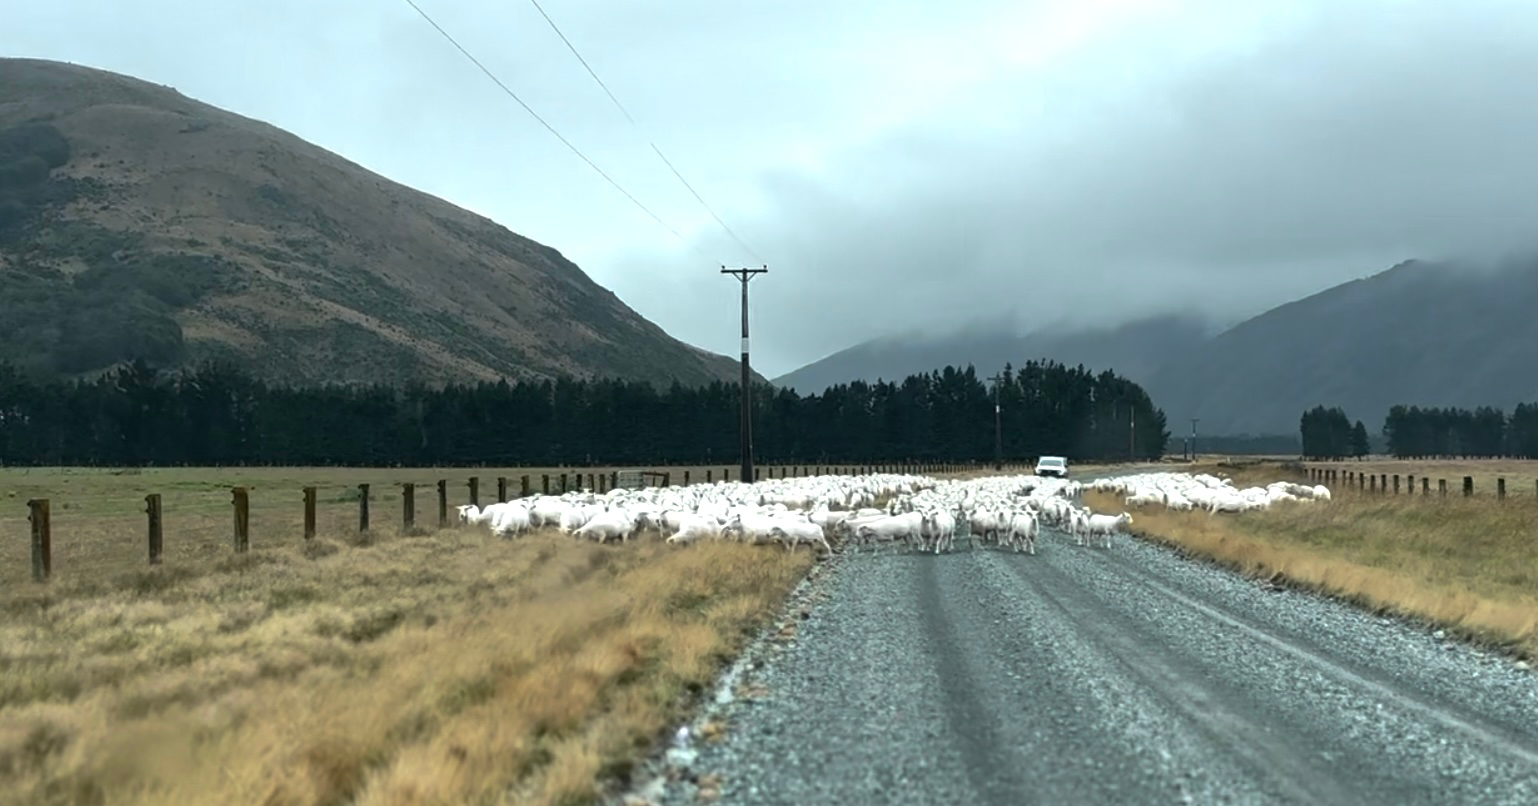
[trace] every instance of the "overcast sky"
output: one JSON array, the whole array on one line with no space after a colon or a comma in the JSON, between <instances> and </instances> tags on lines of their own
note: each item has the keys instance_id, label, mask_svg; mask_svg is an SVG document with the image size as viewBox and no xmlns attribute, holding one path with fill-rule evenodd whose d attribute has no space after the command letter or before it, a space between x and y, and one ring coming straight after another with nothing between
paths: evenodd
<instances>
[{"instance_id":1,"label":"overcast sky","mask_svg":"<svg viewBox=\"0 0 1538 806\"><path fill-rule=\"evenodd\" d=\"M1520 0L946 0L542 0L543 6L641 125L630 125L527 1L418 0L419 4L545 119L685 238L676 238L593 172L449 45L402 0L52 0L6 8L0 53L83 63L170 85L195 98L276 124L394 179L446 198L560 250L643 314L686 341L727 354L737 353L738 287L718 267L769 264L752 286L754 367L772 377L865 339L914 327L943 328L985 318L1016 316L1023 329L1055 321L1101 324L1177 308L1230 320L1409 259L1531 248L1538 200L1538 5ZM653 141L753 251L737 246L650 150Z\"/></svg>"}]
</instances>

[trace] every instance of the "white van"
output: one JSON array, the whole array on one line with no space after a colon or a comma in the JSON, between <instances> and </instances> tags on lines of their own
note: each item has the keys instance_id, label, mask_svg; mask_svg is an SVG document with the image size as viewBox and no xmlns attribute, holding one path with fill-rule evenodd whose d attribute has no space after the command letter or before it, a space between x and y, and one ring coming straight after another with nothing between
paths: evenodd
<instances>
[{"instance_id":1,"label":"white van","mask_svg":"<svg viewBox=\"0 0 1538 806\"><path fill-rule=\"evenodd\" d=\"M1035 468L1035 474L1039 476L1049 476L1066 477L1068 473L1068 464L1065 457L1057 456L1040 456Z\"/></svg>"}]
</instances>

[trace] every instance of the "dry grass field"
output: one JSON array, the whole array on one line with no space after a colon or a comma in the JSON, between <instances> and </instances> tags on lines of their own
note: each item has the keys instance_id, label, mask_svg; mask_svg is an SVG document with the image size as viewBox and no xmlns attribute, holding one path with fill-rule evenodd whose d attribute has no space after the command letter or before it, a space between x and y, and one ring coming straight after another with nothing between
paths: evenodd
<instances>
[{"instance_id":1,"label":"dry grass field","mask_svg":"<svg viewBox=\"0 0 1538 806\"><path fill-rule=\"evenodd\" d=\"M1368 461L1310 467L1336 467L1358 471L1431 477L1431 496L1403 495L1361 493L1340 482L1333 485L1331 502L1282 505L1263 512L1236 514L1177 513L1153 505L1134 512L1136 533L1221 562L1255 576L1296 584L1354 600L1371 608L1425 618L1479 640L1504 645L1530 658L1538 656L1538 500L1532 493L1538 474L1538 462L1501 461L1427 462ZM1198 471L1227 473L1239 484L1264 484L1283 479L1306 481L1304 477L1274 461L1199 466ZM1086 492L1085 503L1100 512L1122 512L1122 501L1109 494ZM1463 475L1474 476L1476 495L1465 499L1460 492ZM1507 479L1509 498L1501 502L1494 495L1495 477ZM1436 479L1448 478L1448 497L1438 496Z\"/></svg>"},{"instance_id":2,"label":"dry grass field","mask_svg":"<svg viewBox=\"0 0 1538 806\"><path fill-rule=\"evenodd\" d=\"M468 480L477 477L481 504L497 500L497 477L507 478L509 496L517 497L523 476L529 476L533 493L541 492L543 476L549 475L552 492L558 493L562 473L574 490L579 469L587 486L592 476L638 468L166 468L162 469L0 468L0 598L30 579L28 499L49 498L52 524L52 587L73 589L110 583L119 574L145 569L148 557L145 494L162 495L165 561L174 565L204 567L229 557L233 543L232 486L249 488L251 545L254 550L300 543L303 531L303 487L317 487L317 531L339 537L357 533L360 484L370 484L370 523L373 534L401 533L403 502L401 483L415 484L415 525L429 530L438 526L437 480L447 480L450 517L455 505L469 502ZM655 467L649 470L669 473L672 485L738 476L734 466ZM760 478L859 470L851 466L761 466Z\"/></svg>"},{"instance_id":3,"label":"dry grass field","mask_svg":"<svg viewBox=\"0 0 1538 806\"><path fill-rule=\"evenodd\" d=\"M0 566L0 803L315 804L586 803L681 717L726 661L772 614L814 561L808 553L733 544L669 547L654 537L622 546L598 546L548 532L508 541L471 528L436 529L436 478L450 478L451 505L464 501L466 470L178 469L122 473L80 470L0 472ZM41 495L51 498L55 575L45 584L30 582L25 500ZM143 494L164 495L166 561L151 569L146 560ZM229 486L251 486L251 552L234 554ZM349 491L365 481L376 491L371 533L360 536ZM305 484L320 487L318 537L302 540L302 496ZM417 530L400 530L400 481L417 483ZM480 471L483 501L494 500L497 470Z\"/></svg>"}]
</instances>

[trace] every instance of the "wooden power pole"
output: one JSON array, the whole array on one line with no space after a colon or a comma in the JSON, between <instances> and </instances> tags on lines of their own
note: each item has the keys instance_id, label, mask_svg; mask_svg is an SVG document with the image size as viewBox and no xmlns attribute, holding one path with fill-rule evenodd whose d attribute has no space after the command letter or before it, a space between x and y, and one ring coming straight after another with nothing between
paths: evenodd
<instances>
[{"instance_id":1,"label":"wooden power pole","mask_svg":"<svg viewBox=\"0 0 1538 806\"><path fill-rule=\"evenodd\" d=\"M987 379L994 383L995 410L995 471L1001 471L1003 463L1000 394L1000 386L1003 379L1001 375L997 374Z\"/></svg>"},{"instance_id":2,"label":"wooden power pole","mask_svg":"<svg viewBox=\"0 0 1538 806\"><path fill-rule=\"evenodd\" d=\"M748 283L755 275L767 273L767 267L729 269L723 265L719 272L736 276L741 284L741 404L740 443L741 457L740 480L745 483L753 482L753 467L751 429L751 376L749 358L749 340Z\"/></svg>"}]
</instances>

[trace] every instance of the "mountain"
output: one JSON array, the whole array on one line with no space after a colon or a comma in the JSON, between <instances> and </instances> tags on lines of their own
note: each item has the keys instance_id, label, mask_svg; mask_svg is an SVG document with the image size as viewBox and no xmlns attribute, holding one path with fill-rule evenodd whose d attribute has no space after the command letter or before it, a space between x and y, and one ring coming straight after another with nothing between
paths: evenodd
<instances>
[{"instance_id":1,"label":"mountain","mask_svg":"<svg viewBox=\"0 0 1538 806\"><path fill-rule=\"evenodd\" d=\"M1391 405L1401 403L1428 406L1499 406L1509 411L1517 403L1538 400L1538 276L1538 259L1528 258L1483 268L1411 260L1367 278L1349 282L1270 310L1229 329L1190 353L1175 356L1143 384L1168 417L1175 434L1193 417L1200 418L1199 432L1215 434L1297 433L1302 412L1319 404L1338 406L1376 432Z\"/></svg>"},{"instance_id":2,"label":"mountain","mask_svg":"<svg viewBox=\"0 0 1538 806\"><path fill-rule=\"evenodd\" d=\"M1206 337L1206 325L1193 318L1167 314L1111 328L1082 330L1062 333L1048 331L1023 335L982 331L962 332L939 337L905 336L883 338L856 345L774 379L774 383L804 393L818 393L834 384L857 380L897 379L949 365L963 366L969 363L988 376L1010 363L1018 367L1027 360L1049 358L1071 366L1081 364L1092 369L1114 368L1119 374L1137 382L1150 375L1172 355L1198 347Z\"/></svg>"},{"instance_id":3,"label":"mountain","mask_svg":"<svg viewBox=\"0 0 1538 806\"><path fill-rule=\"evenodd\" d=\"M264 378L299 383L543 378L564 374L697 383L737 379L737 361L683 344L646 320L555 250L437 198L401 185L273 126L187 98L170 88L101 70L42 60L0 59L0 358L48 375L92 373L135 355L169 367L210 359L228 360Z\"/></svg>"},{"instance_id":4,"label":"mountain","mask_svg":"<svg viewBox=\"0 0 1538 806\"><path fill-rule=\"evenodd\" d=\"M1176 442L1189 432L1190 418L1198 418L1198 436L1297 435L1302 412L1319 404L1343 407L1352 419L1361 419L1375 435L1392 404L1474 408L1490 404L1507 410L1538 397L1538 256L1485 266L1409 261L1370 277L1348 282L1267 311L1208 338L1195 321L1174 316L1151 319L1118 328L1058 336L954 336L941 339L887 339L858 345L776 379L805 393L857 378L897 378L936 367L972 363L982 371L1041 356L1094 369L1110 369L1142 385L1166 415Z\"/></svg>"}]
</instances>

